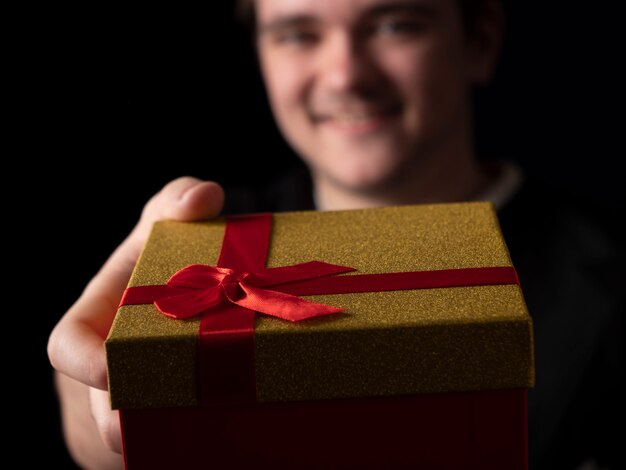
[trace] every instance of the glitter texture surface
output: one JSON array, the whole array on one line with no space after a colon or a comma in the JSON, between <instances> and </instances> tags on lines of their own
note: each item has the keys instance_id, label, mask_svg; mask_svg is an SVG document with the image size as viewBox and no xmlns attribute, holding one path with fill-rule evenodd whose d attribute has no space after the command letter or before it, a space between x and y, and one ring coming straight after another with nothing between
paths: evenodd
<instances>
[{"instance_id":1,"label":"glitter texture surface","mask_svg":"<svg viewBox=\"0 0 626 470\"><path fill-rule=\"evenodd\" d=\"M259 401L281 401L523 387L533 385L532 326L519 286L507 285L311 296L307 298L347 309L343 314L296 323L286 322L258 315L255 324L257 396ZM274 214L268 267L318 260L355 267L358 274L512 265L493 210L487 202L396 207L338 212L298 212ZM113 405L120 408L197 405L195 345L199 321L175 321L160 315L152 305L121 307L107 342L110 385ZM154 228L129 285L164 284L174 272L192 263L216 264L225 228L223 219L202 223L159 222Z\"/></svg>"}]
</instances>

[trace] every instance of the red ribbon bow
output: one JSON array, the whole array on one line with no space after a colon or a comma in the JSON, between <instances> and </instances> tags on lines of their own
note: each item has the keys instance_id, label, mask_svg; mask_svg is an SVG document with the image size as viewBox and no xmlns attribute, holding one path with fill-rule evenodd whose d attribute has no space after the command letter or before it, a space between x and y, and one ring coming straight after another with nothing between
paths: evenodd
<instances>
[{"instance_id":1,"label":"red ribbon bow","mask_svg":"<svg viewBox=\"0 0 626 470\"><path fill-rule=\"evenodd\" d=\"M154 304L161 313L176 319L187 319L201 314L225 302L229 302L251 310L291 321L298 321L318 316L342 312L343 309L314 302L280 291L280 285L292 282L328 276L353 271L353 268L315 261L287 266L265 269L258 272L245 272L239 273L230 268L201 265L190 265L176 272L168 281L167 286L175 289L176 294L155 300Z\"/></svg>"}]
</instances>

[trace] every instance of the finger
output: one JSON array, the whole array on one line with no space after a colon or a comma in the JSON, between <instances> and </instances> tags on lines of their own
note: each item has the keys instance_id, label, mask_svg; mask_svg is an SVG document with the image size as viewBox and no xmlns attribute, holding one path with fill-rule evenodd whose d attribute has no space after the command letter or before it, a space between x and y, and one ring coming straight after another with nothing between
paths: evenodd
<instances>
[{"instance_id":1,"label":"finger","mask_svg":"<svg viewBox=\"0 0 626 470\"><path fill-rule=\"evenodd\" d=\"M109 330L120 300L151 226L157 220L164 218L183 220L193 220L207 218L217 215L221 209L224 197L222 188L215 183L202 181L192 178L179 178L165 186L162 191L152 198L146 206L142 214L141 220L131 234L110 257L98 274L94 277L78 300L70 309L51 333L48 345L48 352L51 364L59 371L87 385L105 390L107 386L106 381L106 365L103 342Z\"/></svg>"},{"instance_id":2,"label":"finger","mask_svg":"<svg viewBox=\"0 0 626 470\"><path fill-rule=\"evenodd\" d=\"M89 388L89 392L91 408L91 412L102 440L108 449L117 453L122 453L122 446L119 415L119 411L111 409L108 392L93 388Z\"/></svg>"},{"instance_id":3,"label":"finger","mask_svg":"<svg viewBox=\"0 0 626 470\"><path fill-rule=\"evenodd\" d=\"M54 375L60 402L60 409L62 417L63 432L68 449L72 457L81 468L122 468L122 461L121 456L110 451L104 444L97 426L92 414L89 387L64 375L58 373Z\"/></svg>"}]
</instances>

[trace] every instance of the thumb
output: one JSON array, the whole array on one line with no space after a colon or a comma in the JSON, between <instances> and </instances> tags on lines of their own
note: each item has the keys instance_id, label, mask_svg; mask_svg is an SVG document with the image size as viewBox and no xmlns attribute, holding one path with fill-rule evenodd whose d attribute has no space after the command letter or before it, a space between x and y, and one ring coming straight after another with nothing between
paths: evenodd
<instances>
[{"instance_id":1,"label":"thumb","mask_svg":"<svg viewBox=\"0 0 626 470\"><path fill-rule=\"evenodd\" d=\"M169 219L184 221L200 220L215 217L221 211L224 203L224 192L220 185L214 182L204 181L190 177L181 177L169 183L146 204L139 223L132 234L144 241L153 223L158 220Z\"/></svg>"}]
</instances>

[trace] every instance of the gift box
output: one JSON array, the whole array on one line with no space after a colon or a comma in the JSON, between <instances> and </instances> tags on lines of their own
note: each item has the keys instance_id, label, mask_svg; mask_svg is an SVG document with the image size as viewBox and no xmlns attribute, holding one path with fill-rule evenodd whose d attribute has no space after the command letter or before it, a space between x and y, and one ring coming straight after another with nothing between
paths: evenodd
<instances>
[{"instance_id":1,"label":"gift box","mask_svg":"<svg viewBox=\"0 0 626 470\"><path fill-rule=\"evenodd\" d=\"M532 324L493 209L489 202L394 207L336 212L300 212L238 216L197 223L166 221L156 223L136 266L105 345L112 407L120 410L126 468L199 468L247 465L324 468L415 466L419 468L527 468L526 389L534 384Z\"/></svg>"}]
</instances>

